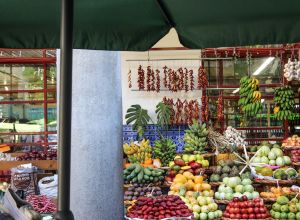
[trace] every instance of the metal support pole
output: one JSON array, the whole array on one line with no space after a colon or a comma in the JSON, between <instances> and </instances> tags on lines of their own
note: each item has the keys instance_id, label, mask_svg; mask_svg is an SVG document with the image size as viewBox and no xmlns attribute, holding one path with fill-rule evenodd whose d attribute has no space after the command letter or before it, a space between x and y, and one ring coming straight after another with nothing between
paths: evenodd
<instances>
[{"instance_id":1,"label":"metal support pole","mask_svg":"<svg viewBox=\"0 0 300 220\"><path fill-rule=\"evenodd\" d=\"M71 122L72 90L72 64L73 20L74 0L61 0L61 40L60 44L61 50L60 61L61 59L60 68L60 80L59 119L59 132L58 157L59 167L58 172L59 176L58 183L58 210L55 219L60 220L73 220L74 217L70 209L70 178L71 156Z\"/></svg>"}]
</instances>

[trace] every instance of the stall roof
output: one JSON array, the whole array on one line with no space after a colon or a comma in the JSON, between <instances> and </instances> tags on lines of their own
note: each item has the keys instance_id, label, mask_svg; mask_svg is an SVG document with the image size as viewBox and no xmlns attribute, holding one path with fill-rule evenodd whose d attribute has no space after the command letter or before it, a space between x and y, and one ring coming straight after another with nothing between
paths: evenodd
<instances>
[{"instance_id":1,"label":"stall roof","mask_svg":"<svg viewBox=\"0 0 300 220\"><path fill-rule=\"evenodd\" d=\"M279 0L233 0L229 1L213 0L188 0L182 1L172 0L76 0L74 18L74 48L89 49L142 51L149 49L160 39L169 32L170 28L175 27L181 43L187 48L201 48L225 46L235 46L259 44L291 43L300 41L300 0L294 0L285 1ZM59 48L60 26L60 0L11 0L0 2L1 13L0 26L0 48Z\"/></svg>"}]
</instances>

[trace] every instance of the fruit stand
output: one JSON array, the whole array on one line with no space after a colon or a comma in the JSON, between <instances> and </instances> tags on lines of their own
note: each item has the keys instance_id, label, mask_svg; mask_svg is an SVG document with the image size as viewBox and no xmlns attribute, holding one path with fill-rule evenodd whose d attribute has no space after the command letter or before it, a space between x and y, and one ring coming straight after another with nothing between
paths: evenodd
<instances>
[{"instance_id":1,"label":"fruit stand","mask_svg":"<svg viewBox=\"0 0 300 220\"><path fill-rule=\"evenodd\" d=\"M162 70L149 64L145 70L140 62L137 68L137 84L134 90L134 71L130 69L128 77L129 92L139 92L158 93L162 91L174 94L182 90L186 92L194 93L198 90L203 91L200 100L186 100L164 97L156 106L154 114L150 115L148 111L139 104L130 105L124 116L126 122L123 147L125 160L124 167L124 198L125 214L127 219L226 219L300 219L299 181L300 151L300 138L296 135L297 131L292 127L297 125L298 85L286 72L291 63L285 66L287 49L277 62L275 56L277 49L236 48L234 49L206 49L201 52L203 57L198 64L198 70L181 67L177 69L165 65ZM231 76L226 68L231 63L220 58L234 57L234 71L247 70L241 65L249 65L248 73ZM215 82L211 71L215 67L219 81ZM235 66L242 58L247 58L246 63ZM261 75L261 73L268 65L274 66ZM215 58L214 67L210 61L204 58ZM267 75L276 68L275 74ZM254 65L260 59L265 60ZM298 65L294 71L300 70ZM236 82L239 86L231 85ZM239 57L235 57L238 50Z\"/></svg>"}]
</instances>

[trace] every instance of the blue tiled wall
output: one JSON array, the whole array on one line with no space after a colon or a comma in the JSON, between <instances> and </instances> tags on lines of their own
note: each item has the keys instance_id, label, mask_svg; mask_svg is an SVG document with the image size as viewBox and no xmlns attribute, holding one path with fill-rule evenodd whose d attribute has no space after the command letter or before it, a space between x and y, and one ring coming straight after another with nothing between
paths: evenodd
<instances>
[{"instance_id":1,"label":"blue tiled wall","mask_svg":"<svg viewBox=\"0 0 300 220\"><path fill-rule=\"evenodd\" d=\"M169 138L173 140L177 147L177 152L180 153L183 151L184 142L183 138L184 134L184 130L188 129L186 128L188 127L184 125L180 126L175 125L177 126L170 126L169 125L168 130L160 130L164 136ZM150 141L152 147L154 144L155 140L159 139L159 135L157 131L157 129L158 129L156 125L148 125L145 130L145 137L147 137ZM128 125L123 125L123 142L129 142L132 140L137 140L137 132L132 130L132 126Z\"/></svg>"}]
</instances>

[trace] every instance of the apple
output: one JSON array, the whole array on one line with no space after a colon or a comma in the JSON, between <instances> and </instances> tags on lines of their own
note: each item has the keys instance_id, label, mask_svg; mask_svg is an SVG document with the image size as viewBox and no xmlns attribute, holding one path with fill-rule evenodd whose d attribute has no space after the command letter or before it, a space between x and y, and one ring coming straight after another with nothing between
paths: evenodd
<instances>
[{"instance_id":1,"label":"apple","mask_svg":"<svg viewBox=\"0 0 300 220\"><path fill-rule=\"evenodd\" d=\"M200 213L201 209L202 208L198 205L193 205L192 210L193 212Z\"/></svg>"},{"instance_id":2,"label":"apple","mask_svg":"<svg viewBox=\"0 0 300 220\"><path fill-rule=\"evenodd\" d=\"M249 218L248 214L242 214L242 219L248 219Z\"/></svg>"},{"instance_id":3,"label":"apple","mask_svg":"<svg viewBox=\"0 0 300 220\"><path fill-rule=\"evenodd\" d=\"M200 213L199 217L200 219L201 220L206 220L208 216L207 215L206 213Z\"/></svg>"},{"instance_id":4,"label":"apple","mask_svg":"<svg viewBox=\"0 0 300 220\"><path fill-rule=\"evenodd\" d=\"M210 212L209 211L208 206L205 205L201 207L201 212L206 213Z\"/></svg>"},{"instance_id":5,"label":"apple","mask_svg":"<svg viewBox=\"0 0 300 220\"><path fill-rule=\"evenodd\" d=\"M203 206L207 204L206 202L206 198L202 196L199 196L197 199L198 202L200 206Z\"/></svg>"},{"instance_id":6,"label":"apple","mask_svg":"<svg viewBox=\"0 0 300 220\"><path fill-rule=\"evenodd\" d=\"M200 214L196 212L193 212L194 218L196 220L200 219Z\"/></svg>"}]
</instances>

